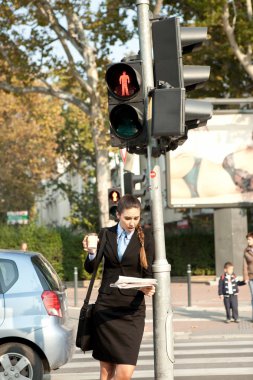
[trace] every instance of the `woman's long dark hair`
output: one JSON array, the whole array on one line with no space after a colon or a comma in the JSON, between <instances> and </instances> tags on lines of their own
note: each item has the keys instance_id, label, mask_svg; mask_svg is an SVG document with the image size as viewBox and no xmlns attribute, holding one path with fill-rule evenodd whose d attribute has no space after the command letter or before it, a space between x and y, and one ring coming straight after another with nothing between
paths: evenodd
<instances>
[{"instance_id":1,"label":"woman's long dark hair","mask_svg":"<svg viewBox=\"0 0 253 380\"><path fill-rule=\"evenodd\" d=\"M119 200L117 208L118 213L120 214L126 209L135 208L139 208L137 209L141 210L141 204L139 200L135 197L131 195L127 194L126 194ZM140 263L143 268L147 269L148 265L146 255L144 244L144 233L142 228L140 224L136 227L137 234L141 245L140 252Z\"/></svg>"}]
</instances>

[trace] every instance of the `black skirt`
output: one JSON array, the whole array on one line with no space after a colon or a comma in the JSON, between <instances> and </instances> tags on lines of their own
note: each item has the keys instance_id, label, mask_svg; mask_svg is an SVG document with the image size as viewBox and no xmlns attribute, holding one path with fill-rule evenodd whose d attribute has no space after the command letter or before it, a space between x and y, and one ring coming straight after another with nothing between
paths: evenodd
<instances>
[{"instance_id":1,"label":"black skirt","mask_svg":"<svg viewBox=\"0 0 253 380\"><path fill-rule=\"evenodd\" d=\"M95 304L94 317L94 343L93 356L96 360L117 364L123 364L136 365L138 357L141 341L143 336L145 320L145 304L144 297L142 292L139 292L133 303L132 297L121 295L118 289L114 289L113 294L108 295L104 294L100 294Z\"/></svg>"}]
</instances>

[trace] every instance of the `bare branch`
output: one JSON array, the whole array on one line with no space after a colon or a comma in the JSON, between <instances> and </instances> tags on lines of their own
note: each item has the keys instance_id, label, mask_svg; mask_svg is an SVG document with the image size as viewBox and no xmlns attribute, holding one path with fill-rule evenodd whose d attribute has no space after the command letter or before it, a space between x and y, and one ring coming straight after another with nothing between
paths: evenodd
<instances>
[{"instance_id":1,"label":"bare branch","mask_svg":"<svg viewBox=\"0 0 253 380\"><path fill-rule=\"evenodd\" d=\"M252 10L252 4L251 0L246 0L247 12L249 22L252 22L253 11ZM250 43L248 46L248 53L246 53L250 56L252 56L252 47Z\"/></svg>"},{"instance_id":2,"label":"bare branch","mask_svg":"<svg viewBox=\"0 0 253 380\"><path fill-rule=\"evenodd\" d=\"M235 2L236 1L232 0L232 4L234 13L232 25L234 26L232 26L233 30L235 30L237 15L237 11L236 7Z\"/></svg>"},{"instance_id":3,"label":"bare branch","mask_svg":"<svg viewBox=\"0 0 253 380\"><path fill-rule=\"evenodd\" d=\"M248 17L249 21L252 21L253 12L252 9L252 1L250 0L246 0L247 12Z\"/></svg>"},{"instance_id":4,"label":"bare branch","mask_svg":"<svg viewBox=\"0 0 253 380\"><path fill-rule=\"evenodd\" d=\"M67 40L72 43L72 44L79 53L81 56L82 54L82 48L80 45L79 41L75 38L59 23L58 22L58 26L61 31L62 35ZM39 10L43 13L43 15L48 17L47 13L47 9L49 9L52 13L53 11L52 6L51 6L49 1L45 0L40 1L38 0L37 2L37 6Z\"/></svg>"},{"instance_id":5,"label":"bare branch","mask_svg":"<svg viewBox=\"0 0 253 380\"><path fill-rule=\"evenodd\" d=\"M91 47L87 42L86 36L84 30L83 25L80 19L77 14L73 13L74 14L68 15L68 19L71 24L75 27L75 30L78 36L79 41L81 41L83 48L82 56L84 57L86 64L87 76L87 80L89 84L89 85L93 90L93 94L95 90L96 92L98 81L98 75L96 61L96 56L94 48Z\"/></svg>"},{"instance_id":6,"label":"bare branch","mask_svg":"<svg viewBox=\"0 0 253 380\"><path fill-rule=\"evenodd\" d=\"M153 12L154 17L157 16L161 13L161 9L163 5L163 0L156 0L156 4Z\"/></svg>"},{"instance_id":7,"label":"bare branch","mask_svg":"<svg viewBox=\"0 0 253 380\"><path fill-rule=\"evenodd\" d=\"M234 27L230 25L229 20L229 15L230 17L228 3L226 2L225 1L223 15L222 17L223 21L223 27L226 34L231 47L233 49L234 53L246 72L247 72L249 76L253 79L253 71L252 58L251 54L245 54L241 51L239 46L236 41L234 31Z\"/></svg>"},{"instance_id":8,"label":"bare branch","mask_svg":"<svg viewBox=\"0 0 253 380\"><path fill-rule=\"evenodd\" d=\"M14 93L20 95L20 94L39 93L52 96L64 101L68 102L73 104L79 108L89 116L91 115L90 110L88 105L81 101L81 100L70 93L55 90L47 84L47 88L45 87L39 86L23 87L13 86L6 82L0 82L0 89L5 90L3 91Z\"/></svg>"},{"instance_id":9,"label":"bare branch","mask_svg":"<svg viewBox=\"0 0 253 380\"><path fill-rule=\"evenodd\" d=\"M57 35L65 52L69 62L72 73L81 86L82 87L90 94L92 93L92 89L79 73L76 68L76 66L72 55L65 39L68 34L68 32L61 26L50 5L45 0L45 5L40 7L40 11L44 11L43 14L45 14L46 13L51 26Z\"/></svg>"}]
</instances>

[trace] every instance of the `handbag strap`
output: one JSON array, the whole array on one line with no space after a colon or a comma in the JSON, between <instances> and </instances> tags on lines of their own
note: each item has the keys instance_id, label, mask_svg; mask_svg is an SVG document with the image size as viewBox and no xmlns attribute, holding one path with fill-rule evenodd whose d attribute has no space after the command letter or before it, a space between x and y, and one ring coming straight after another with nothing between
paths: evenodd
<instances>
[{"instance_id":1,"label":"handbag strap","mask_svg":"<svg viewBox=\"0 0 253 380\"><path fill-rule=\"evenodd\" d=\"M98 268L103 256L103 252L106 242L106 228L104 228L100 246L99 245L99 250L97 254L97 257L93 260L96 260L96 263L93 272L90 282L85 299L84 300L84 307L87 307L90 299L91 294Z\"/></svg>"}]
</instances>

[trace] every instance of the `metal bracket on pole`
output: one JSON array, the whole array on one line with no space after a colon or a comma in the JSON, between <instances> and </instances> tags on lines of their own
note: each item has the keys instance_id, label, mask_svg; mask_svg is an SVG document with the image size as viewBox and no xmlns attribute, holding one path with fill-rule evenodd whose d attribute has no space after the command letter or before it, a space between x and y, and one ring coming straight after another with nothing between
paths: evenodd
<instances>
[{"instance_id":1,"label":"metal bracket on pole","mask_svg":"<svg viewBox=\"0 0 253 380\"><path fill-rule=\"evenodd\" d=\"M138 20L139 38L141 58L143 63L143 84L146 108L146 127L148 131L149 140L148 149L148 169L150 185L150 191L152 215L152 220L155 244L155 260L152 267L154 275L158 282L158 284L153 302L154 346L154 358L155 380L174 380L173 367L174 360L173 349L173 338L172 315L170 287L170 264L168 264L166 257L163 214L163 204L161 188L160 167L157 159L151 157L152 144L151 129L151 124L152 114L150 110L151 102L148 94L149 90L154 88L152 50L151 31L151 27L149 15L149 0L136 0Z\"/></svg>"}]
</instances>

